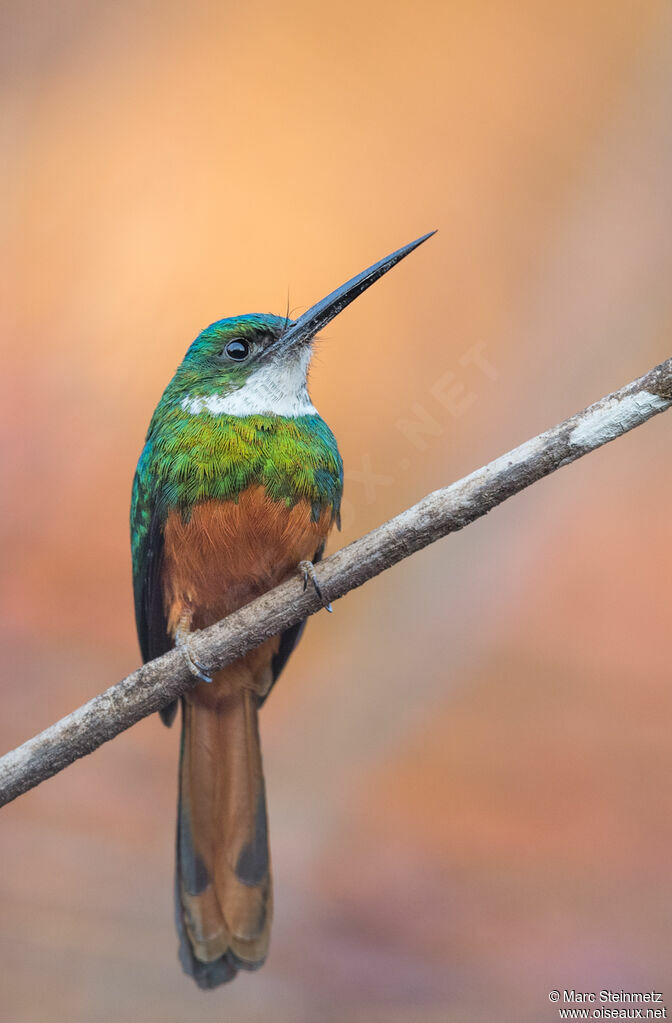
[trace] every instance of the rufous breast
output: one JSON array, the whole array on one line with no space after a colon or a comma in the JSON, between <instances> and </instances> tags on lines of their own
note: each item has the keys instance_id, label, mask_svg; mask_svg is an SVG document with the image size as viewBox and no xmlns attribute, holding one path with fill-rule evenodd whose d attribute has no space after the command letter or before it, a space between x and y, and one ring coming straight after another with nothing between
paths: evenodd
<instances>
[{"instance_id":1,"label":"rufous breast","mask_svg":"<svg viewBox=\"0 0 672 1023\"><path fill-rule=\"evenodd\" d=\"M179 512L172 512L166 521L164 533L163 593L169 633L173 636L181 619L187 621L189 630L205 628L286 579L293 573L301 560L312 560L323 543L333 523L332 510L326 507L315 521L310 502L302 500L291 506L269 498L263 487L253 486L242 492L236 502L211 500L195 505L187 522Z\"/></svg>"}]
</instances>

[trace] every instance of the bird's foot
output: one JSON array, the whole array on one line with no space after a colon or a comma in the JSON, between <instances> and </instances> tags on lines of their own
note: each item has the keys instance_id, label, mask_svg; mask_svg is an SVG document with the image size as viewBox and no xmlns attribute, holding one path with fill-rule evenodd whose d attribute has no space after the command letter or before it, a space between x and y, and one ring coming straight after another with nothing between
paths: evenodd
<instances>
[{"instance_id":1,"label":"bird's foot","mask_svg":"<svg viewBox=\"0 0 672 1023\"><path fill-rule=\"evenodd\" d=\"M333 610L330 602L326 601L323 594L317 578L315 567L311 561L307 560L301 560L298 565L298 571L302 574L304 586L303 584L304 593L307 588L309 580L311 582L324 608L331 614Z\"/></svg>"},{"instance_id":2,"label":"bird's foot","mask_svg":"<svg viewBox=\"0 0 672 1023\"><path fill-rule=\"evenodd\" d=\"M190 634L187 628L179 625L175 635L175 643L176 647L182 654L191 673L200 680L206 683L212 683L213 679L208 673L207 668L197 659L192 654L190 643Z\"/></svg>"}]
</instances>

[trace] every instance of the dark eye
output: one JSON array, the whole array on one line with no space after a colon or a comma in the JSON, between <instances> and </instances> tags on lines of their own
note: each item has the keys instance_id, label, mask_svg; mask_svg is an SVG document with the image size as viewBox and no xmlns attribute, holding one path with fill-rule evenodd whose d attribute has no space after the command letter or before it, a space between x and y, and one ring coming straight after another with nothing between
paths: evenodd
<instances>
[{"instance_id":1,"label":"dark eye","mask_svg":"<svg viewBox=\"0 0 672 1023\"><path fill-rule=\"evenodd\" d=\"M246 359L249 354L250 346L248 342L242 338L235 338L227 343L222 352L222 356L226 357L234 361L242 361Z\"/></svg>"}]
</instances>

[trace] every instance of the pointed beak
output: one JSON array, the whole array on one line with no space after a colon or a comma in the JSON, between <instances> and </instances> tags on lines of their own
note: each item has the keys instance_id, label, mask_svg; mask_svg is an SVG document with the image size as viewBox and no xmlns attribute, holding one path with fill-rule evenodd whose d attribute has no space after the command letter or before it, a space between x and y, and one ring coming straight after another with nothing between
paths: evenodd
<instances>
[{"instance_id":1,"label":"pointed beak","mask_svg":"<svg viewBox=\"0 0 672 1023\"><path fill-rule=\"evenodd\" d=\"M285 351L311 339L355 299L399 262L437 232L432 231L399 249L373 265L356 276L314 305L288 327L276 343L280 347Z\"/></svg>"}]
</instances>

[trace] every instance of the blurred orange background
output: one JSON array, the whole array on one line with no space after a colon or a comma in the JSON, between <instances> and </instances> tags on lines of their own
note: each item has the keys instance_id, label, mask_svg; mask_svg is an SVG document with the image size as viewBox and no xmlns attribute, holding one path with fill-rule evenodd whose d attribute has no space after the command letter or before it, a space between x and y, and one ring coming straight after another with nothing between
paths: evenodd
<instances>
[{"instance_id":1,"label":"blurred orange background","mask_svg":"<svg viewBox=\"0 0 672 1023\"><path fill-rule=\"evenodd\" d=\"M342 544L670 356L672 245L672 16L663 0L369 3L247 2L7 0L0 11L4 267L2 271L2 561L0 620L4 677L0 743L8 750L135 668L139 661L133 622L127 518L131 479L151 411L189 342L210 320L246 311L299 312L365 266L430 228L440 233L330 324L313 364L312 397L338 437L347 470ZM152 717L1 811L0 1014L3 1021L306 1021L551 1021L550 988L666 990L672 949L672 733L668 645L672 418L663 416L527 491L467 530L415 556L315 618L262 716L277 901L271 953L265 969L209 994L198 991L177 965L172 898L178 732Z\"/></svg>"}]
</instances>

